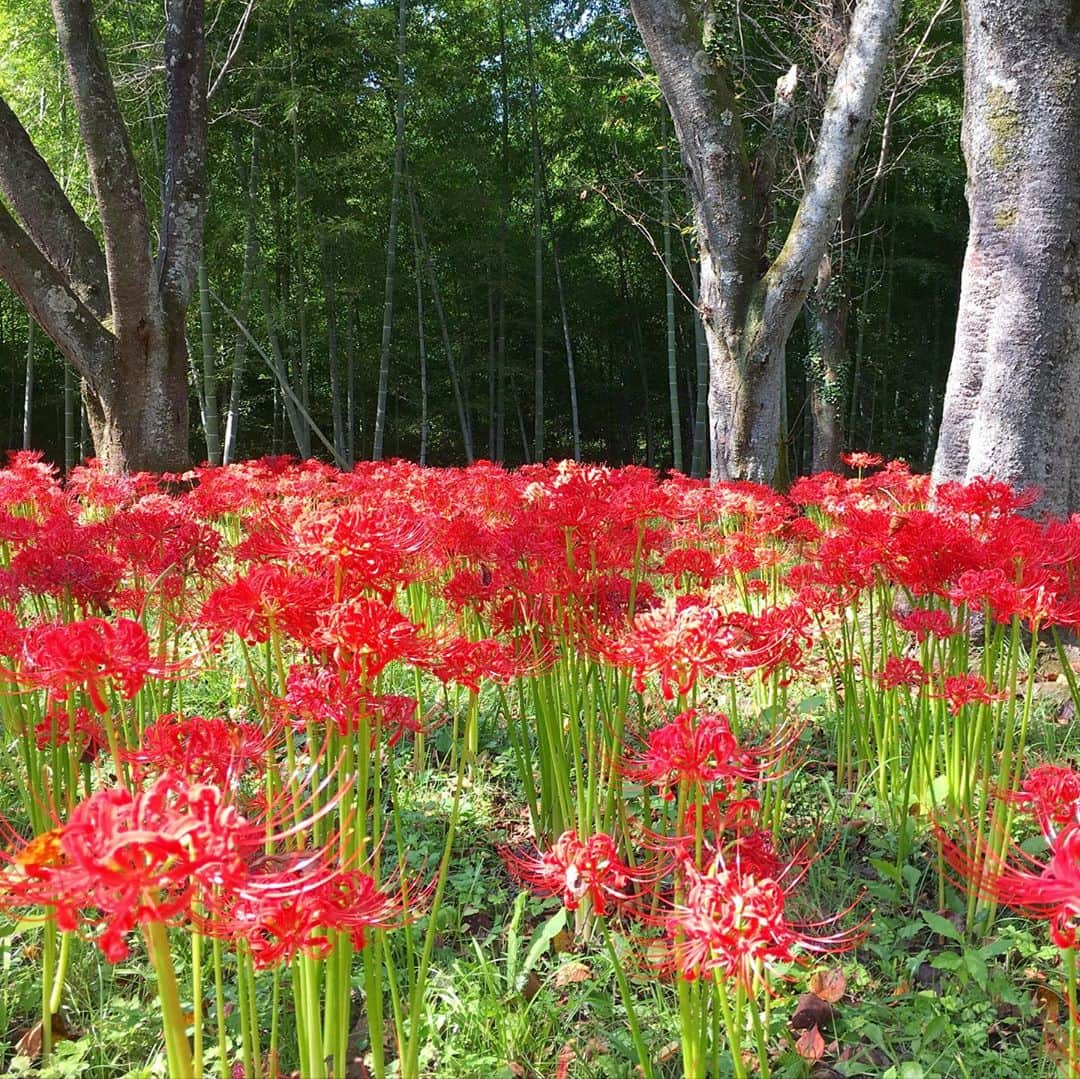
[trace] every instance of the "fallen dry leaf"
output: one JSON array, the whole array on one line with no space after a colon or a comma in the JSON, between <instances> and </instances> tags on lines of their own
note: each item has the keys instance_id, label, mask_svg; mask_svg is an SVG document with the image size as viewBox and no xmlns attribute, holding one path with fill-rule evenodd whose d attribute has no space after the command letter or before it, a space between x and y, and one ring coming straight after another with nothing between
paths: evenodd
<instances>
[{"instance_id":1,"label":"fallen dry leaf","mask_svg":"<svg viewBox=\"0 0 1080 1079\"><path fill-rule=\"evenodd\" d=\"M555 986L561 988L571 984L579 983L588 980L592 975L591 967L580 961L574 960L562 965L556 972L554 979Z\"/></svg>"},{"instance_id":2,"label":"fallen dry leaf","mask_svg":"<svg viewBox=\"0 0 1080 1079\"><path fill-rule=\"evenodd\" d=\"M796 1050L803 1059L813 1063L819 1060L825 1055L825 1042L820 1032L816 1026L810 1026L803 1031L796 1043Z\"/></svg>"},{"instance_id":3,"label":"fallen dry leaf","mask_svg":"<svg viewBox=\"0 0 1080 1079\"><path fill-rule=\"evenodd\" d=\"M843 996L846 988L846 978L841 968L837 967L825 972L815 972L810 979L809 990L825 1001L832 1003L838 1002Z\"/></svg>"}]
</instances>

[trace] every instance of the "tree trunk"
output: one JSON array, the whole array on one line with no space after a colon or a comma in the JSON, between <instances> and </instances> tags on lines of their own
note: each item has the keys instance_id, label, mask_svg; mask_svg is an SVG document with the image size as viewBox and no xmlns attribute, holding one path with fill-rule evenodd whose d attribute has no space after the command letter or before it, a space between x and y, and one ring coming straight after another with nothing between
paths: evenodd
<instances>
[{"instance_id":1,"label":"tree trunk","mask_svg":"<svg viewBox=\"0 0 1080 1079\"><path fill-rule=\"evenodd\" d=\"M813 299L807 305L812 345L808 360L809 397L812 423L812 447L811 470L817 472L839 470L843 433L841 419L848 365L847 348L848 295L841 276L828 253L821 260Z\"/></svg>"},{"instance_id":2,"label":"tree trunk","mask_svg":"<svg viewBox=\"0 0 1080 1079\"><path fill-rule=\"evenodd\" d=\"M419 465L425 466L427 462L427 454L429 430L428 410L429 402L427 359L425 331L425 313L423 291L422 256L416 227L413 231L414 261L414 272L416 292L421 415L420 424ZM493 427L490 438L494 439Z\"/></svg>"},{"instance_id":3,"label":"tree trunk","mask_svg":"<svg viewBox=\"0 0 1080 1079\"><path fill-rule=\"evenodd\" d=\"M28 321L27 352L26 350L23 402L22 449L27 450L32 449L32 427L35 336L36 323L31 317Z\"/></svg>"},{"instance_id":4,"label":"tree trunk","mask_svg":"<svg viewBox=\"0 0 1080 1079\"><path fill-rule=\"evenodd\" d=\"M174 471L186 467L188 456L187 349L184 324L201 252L206 199L206 88L202 0L167 0L165 39L166 133L162 220L156 259L151 255L151 233L138 170L89 3L84 0L52 0L53 13L82 138L102 236L102 247L75 213L57 181L10 109L0 102L0 185L11 211L0 206L0 274L80 376L97 456L108 470Z\"/></svg>"},{"instance_id":5,"label":"tree trunk","mask_svg":"<svg viewBox=\"0 0 1080 1079\"><path fill-rule=\"evenodd\" d=\"M392 331L397 248L397 235L401 184L404 169L405 151L405 96L404 73L408 0L399 0L398 9L397 70L397 85L394 106L395 146L390 202L384 289L384 304L379 359L378 382L372 459L381 461L383 454Z\"/></svg>"},{"instance_id":6,"label":"tree trunk","mask_svg":"<svg viewBox=\"0 0 1080 1079\"><path fill-rule=\"evenodd\" d=\"M696 478L702 478L710 472L708 410L709 362L704 326L699 309L700 298L698 265L691 265L692 298L695 307L693 314L696 367L696 385L693 452L691 474Z\"/></svg>"},{"instance_id":7,"label":"tree trunk","mask_svg":"<svg viewBox=\"0 0 1080 1079\"><path fill-rule=\"evenodd\" d=\"M836 225L846 190L870 121L897 22L899 0L859 0L845 49L827 100L802 199L779 255L763 270L776 142L766 137L756 163L749 160L739 103L730 81L717 25L702 21L692 0L632 0L631 8L659 78L674 124L692 191L701 265L700 293L710 359L710 410L713 480L745 479L769 483L778 479L785 347L790 330L813 284L819 264ZM792 71L778 83L773 125L786 120L794 87Z\"/></svg>"},{"instance_id":8,"label":"tree trunk","mask_svg":"<svg viewBox=\"0 0 1080 1079\"><path fill-rule=\"evenodd\" d=\"M340 462L347 461L347 451L345 429L345 420L339 367L336 294L329 245L325 235L321 239L321 252L328 338L327 345L330 382L333 441L336 459Z\"/></svg>"},{"instance_id":9,"label":"tree trunk","mask_svg":"<svg viewBox=\"0 0 1080 1079\"><path fill-rule=\"evenodd\" d=\"M571 419L573 454L575 461L580 461L582 456L578 399L574 355L567 307L558 252L553 235L552 240L552 250L556 281L557 296L559 304L568 376L569 395Z\"/></svg>"},{"instance_id":10,"label":"tree trunk","mask_svg":"<svg viewBox=\"0 0 1080 1079\"><path fill-rule=\"evenodd\" d=\"M534 458L542 464L545 454L544 405L543 245L542 161L538 115L538 91L535 70L533 39L530 9L530 0L525 0L524 13L528 70L533 179L534 281Z\"/></svg>"},{"instance_id":11,"label":"tree trunk","mask_svg":"<svg viewBox=\"0 0 1080 1079\"><path fill-rule=\"evenodd\" d=\"M76 410L78 406L74 385L74 375L70 365L64 364L64 465L65 473L69 473L76 463Z\"/></svg>"},{"instance_id":12,"label":"tree trunk","mask_svg":"<svg viewBox=\"0 0 1080 1079\"><path fill-rule=\"evenodd\" d=\"M968 173L969 237L963 272L955 344L933 474L936 483L988 475L1018 486L1043 489L1042 511L1065 512L1080 507L1080 339L1080 273L1077 266L1080 229L1080 12L1073 0L966 0L965 94L963 144Z\"/></svg>"},{"instance_id":13,"label":"tree trunk","mask_svg":"<svg viewBox=\"0 0 1080 1079\"><path fill-rule=\"evenodd\" d=\"M292 100L290 112L294 221L293 235L294 279L295 296L294 305L297 319L298 347L292 356L295 376L294 382L298 388L300 405L305 412L310 413L310 363L307 326L307 297L304 265L305 235L303 225L303 202L300 169L300 137L299 126L300 100L295 81L295 56L292 13L288 18L289 81ZM303 458L311 457L310 429L306 425L301 428L304 442L298 447Z\"/></svg>"},{"instance_id":14,"label":"tree trunk","mask_svg":"<svg viewBox=\"0 0 1080 1079\"><path fill-rule=\"evenodd\" d=\"M201 260L198 267L198 280L202 357L202 383L203 419L208 463L212 466L221 465L222 454L215 357L208 284L205 263Z\"/></svg>"},{"instance_id":15,"label":"tree trunk","mask_svg":"<svg viewBox=\"0 0 1080 1079\"><path fill-rule=\"evenodd\" d=\"M679 472L683 471L682 442L679 402L674 292L672 244L671 198L670 194L671 180L669 173L667 107L662 104L661 109L662 214L663 218L663 262L665 273L666 326L668 382L674 469Z\"/></svg>"},{"instance_id":16,"label":"tree trunk","mask_svg":"<svg viewBox=\"0 0 1080 1079\"><path fill-rule=\"evenodd\" d=\"M500 130L500 210L499 233L499 284L496 357L496 388L494 460L501 462L505 459L506 399L506 352L507 330L506 298L507 286L507 239L510 202L509 133L509 102L507 48L504 2L499 0L497 16L499 38Z\"/></svg>"},{"instance_id":17,"label":"tree trunk","mask_svg":"<svg viewBox=\"0 0 1080 1079\"><path fill-rule=\"evenodd\" d=\"M258 137L253 134L248 180L248 198L245 229L245 242L239 303L237 314L241 322L246 322L249 315L256 262L258 255L257 209L258 197ZM224 438L223 463L228 464L235 460L237 447L240 403L243 384L243 374L246 351L246 340L242 332L238 330L235 337L229 399Z\"/></svg>"},{"instance_id":18,"label":"tree trunk","mask_svg":"<svg viewBox=\"0 0 1080 1079\"><path fill-rule=\"evenodd\" d=\"M410 175L407 184L414 234L418 237L423 260L426 266L428 281L446 355L452 389L467 463L472 465L474 457L471 422L461 381L455 360L444 307L414 187Z\"/></svg>"}]
</instances>

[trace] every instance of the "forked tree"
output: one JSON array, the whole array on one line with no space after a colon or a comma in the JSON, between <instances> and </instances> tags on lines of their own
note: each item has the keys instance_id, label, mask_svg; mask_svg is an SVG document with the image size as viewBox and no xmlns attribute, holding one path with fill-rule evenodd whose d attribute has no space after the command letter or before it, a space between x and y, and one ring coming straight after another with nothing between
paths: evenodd
<instances>
[{"instance_id":1,"label":"forked tree","mask_svg":"<svg viewBox=\"0 0 1080 1079\"><path fill-rule=\"evenodd\" d=\"M673 119L692 194L700 265L700 302L709 351L709 411L713 480L747 479L770 484L778 479L785 347L793 325L816 279L871 120L896 27L900 0L860 0L854 12L844 51L829 91L804 192L790 228L775 259L766 257L778 141L766 134L752 156L722 42L726 3L703 4L698 0L631 0L631 7ZM791 79L778 82L773 124L784 124L794 90Z\"/></svg>"},{"instance_id":2,"label":"forked tree","mask_svg":"<svg viewBox=\"0 0 1080 1079\"><path fill-rule=\"evenodd\" d=\"M152 231L135 157L97 29L91 0L52 0L52 7L87 161L102 239L101 244L74 209L12 109L0 98L0 187L8 206L0 205L0 278L14 291L80 378L96 455L109 470L176 470L188 462L188 413L186 317L202 248L207 189L207 122L203 0L167 0L164 51L167 113L162 217L155 255L152 251Z\"/></svg>"}]
</instances>

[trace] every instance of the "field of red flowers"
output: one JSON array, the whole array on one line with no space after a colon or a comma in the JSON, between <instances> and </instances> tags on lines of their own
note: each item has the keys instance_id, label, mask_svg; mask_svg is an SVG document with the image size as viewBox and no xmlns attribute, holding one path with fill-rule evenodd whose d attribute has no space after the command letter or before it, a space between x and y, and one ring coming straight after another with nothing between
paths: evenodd
<instances>
[{"instance_id":1,"label":"field of red flowers","mask_svg":"<svg viewBox=\"0 0 1080 1079\"><path fill-rule=\"evenodd\" d=\"M926 478L857 454L854 475L804 478L785 496L751 485L713 486L642 469L574 465L428 470L401 461L358 465L352 474L276 458L160 479L77 468L64 483L34 455L17 454L0 474L0 693L4 736L0 952L0 1065L15 1075L276 1077L837 1077L1080 1075L1075 952L1080 905L1080 775L1071 768L1077 686L1072 638L1080 622L1080 522L1030 517L1031 499L992 482L939 489L930 507Z\"/></svg>"}]
</instances>

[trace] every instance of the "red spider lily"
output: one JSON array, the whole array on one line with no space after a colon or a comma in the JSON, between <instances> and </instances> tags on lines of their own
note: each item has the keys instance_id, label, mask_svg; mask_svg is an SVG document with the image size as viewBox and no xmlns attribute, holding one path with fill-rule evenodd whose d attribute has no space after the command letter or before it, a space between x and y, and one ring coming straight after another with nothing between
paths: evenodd
<instances>
[{"instance_id":1,"label":"red spider lily","mask_svg":"<svg viewBox=\"0 0 1080 1079\"><path fill-rule=\"evenodd\" d=\"M1080 824L1073 821L1049 838L1049 852L1044 862L1015 846L1000 855L975 836L973 829L965 827L959 843L938 827L938 833L944 857L966 887L977 892L982 898L1006 905L1048 923L1053 942L1060 948L1072 948L1077 942L1077 924L1080 917Z\"/></svg>"},{"instance_id":2,"label":"red spider lily","mask_svg":"<svg viewBox=\"0 0 1080 1079\"><path fill-rule=\"evenodd\" d=\"M681 899L663 920L670 951L669 966L686 981L717 973L737 981L750 991L773 964L791 962L799 952L842 951L854 946L861 934L857 930L825 936L810 935L786 918L785 907L793 882L784 882L785 871L775 876L762 875L756 866L743 862L737 850L732 857L718 851L703 872L687 860L682 867L684 885ZM832 919L807 928L818 928L841 917L844 912Z\"/></svg>"},{"instance_id":3,"label":"red spider lily","mask_svg":"<svg viewBox=\"0 0 1080 1079\"><path fill-rule=\"evenodd\" d=\"M161 716L143 731L138 749L123 751L122 757L136 765L137 779L172 769L189 781L229 788L248 772L261 773L265 767L267 755L274 738L256 724L229 720L219 717L183 716L175 713Z\"/></svg>"},{"instance_id":4,"label":"red spider lily","mask_svg":"<svg viewBox=\"0 0 1080 1079\"><path fill-rule=\"evenodd\" d=\"M63 708L51 706L35 726L35 741L38 749L46 749L52 746L74 744L81 762L90 763L107 748L107 735L99 719L84 707L77 707L71 715Z\"/></svg>"},{"instance_id":5,"label":"red spider lily","mask_svg":"<svg viewBox=\"0 0 1080 1079\"><path fill-rule=\"evenodd\" d=\"M300 562L326 566L332 575L340 572L341 580L352 591L377 590L388 600L396 587L416 578L423 569L416 556L425 548L428 539L424 520L413 514L391 513L392 506L371 509L357 505L346 505L319 509L300 518L293 527L296 540L295 558Z\"/></svg>"},{"instance_id":6,"label":"red spider lily","mask_svg":"<svg viewBox=\"0 0 1080 1079\"><path fill-rule=\"evenodd\" d=\"M196 905L209 909L216 896L258 892L274 885L273 877L255 875L253 868L265 849L286 843L335 810L350 784L338 785L335 768L304 801L290 800L286 783L280 801L261 821L242 817L216 786L188 781L169 770L138 791L112 787L95 793L74 808L67 823L28 841L18 840L14 850L4 856L13 868L0 877L0 905L9 908L52 907L60 929L94 928L94 939L110 963L127 956L127 934L140 925L190 920ZM325 853L312 857L304 866L317 865L304 879L331 881ZM320 797L323 805L301 820ZM326 850L336 848L337 837L329 838Z\"/></svg>"},{"instance_id":7,"label":"red spider lily","mask_svg":"<svg viewBox=\"0 0 1080 1079\"><path fill-rule=\"evenodd\" d=\"M922 642L932 635L941 640L958 634L961 630L954 625L951 614L939 608L916 608L905 614L897 613L894 617L898 626L914 634L917 640Z\"/></svg>"},{"instance_id":8,"label":"red spider lily","mask_svg":"<svg viewBox=\"0 0 1080 1079\"><path fill-rule=\"evenodd\" d=\"M397 660L420 664L428 663L432 650L432 642L421 635L421 629L398 611L377 600L358 597L331 606L321 613L309 644L330 649L339 667L364 684L379 674L388 664Z\"/></svg>"},{"instance_id":9,"label":"red spider lily","mask_svg":"<svg viewBox=\"0 0 1080 1079\"><path fill-rule=\"evenodd\" d=\"M1001 797L1030 809L1045 836L1052 838L1060 826L1080 822L1080 773L1064 765L1044 764L1031 769L1025 777L1018 791L1004 793Z\"/></svg>"},{"instance_id":10,"label":"red spider lily","mask_svg":"<svg viewBox=\"0 0 1080 1079\"><path fill-rule=\"evenodd\" d=\"M147 635L141 624L123 617L111 623L99 617L80 621L39 625L25 635L21 665L16 672L2 672L8 678L31 688L45 688L52 699L65 701L73 689L81 686L85 689L95 710L102 714L109 709L103 695L107 684L114 684L126 699L132 698L141 688L147 676L166 674L166 670L151 660Z\"/></svg>"},{"instance_id":11,"label":"red spider lily","mask_svg":"<svg viewBox=\"0 0 1080 1079\"><path fill-rule=\"evenodd\" d=\"M502 684L508 683L525 670L526 660L510 646L494 639L488 639L472 642L459 636L439 645L437 655L431 665L431 671L440 681L457 683L475 692L479 692L481 680L487 679Z\"/></svg>"},{"instance_id":12,"label":"red spider lily","mask_svg":"<svg viewBox=\"0 0 1080 1079\"><path fill-rule=\"evenodd\" d=\"M730 652L746 638L744 634L730 626L723 612L712 606L693 604L682 606L669 602L660 607L637 615L630 631L616 646L616 655L633 668L635 690L644 692L646 677L659 674L662 694L667 700L689 692L701 675L713 673L723 668Z\"/></svg>"},{"instance_id":13,"label":"red spider lily","mask_svg":"<svg viewBox=\"0 0 1080 1079\"><path fill-rule=\"evenodd\" d=\"M221 539L218 531L196 521L188 505L160 494L141 498L135 505L116 512L104 525L113 549L134 577L163 590L172 599L179 595L190 577L201 579L207 576L215 564Z\"/></svg>"},{"instance_id":14,"label":"red spider lily","mask_svg":"<svg viewBox=\"0 0 1080 1079\"><path fill-rule=\"evenodd\" d=\"M778 877L784 870L784 864L776 850L771 831L761 827L760 818L761 803L755 798L730 799L728 790L717 790L704 802L692 801L685 810L679 835L663 835L647 830L643 832L642 844L650 851L659 854L654 873L655 878L678 873L681 867L695 862L699 843L711 860L720 851L727 861L737 860L748 872L760 877Z\"/></svg>"},{"instance_id":15,"label":"red spider lily","mask_svg":"<svg viewBox=\"0 0 1080 1079\"><path fill-rule=\"evenodd\" d=\"M884 462L882 455L861 451L856 451L840 454L840 460L850 468L861 470L881 466Z\"/></svg>"},{"instance_id":16,"label":"red spider lily","mask_svg":"<svg viewBox=\"0 0 1080 1079\"><path fill-rule=\"evenodd\" d=\"M348 933L355 949L363 949L368 930L395 928L405 919L400 894L392 888L380 889L373 877L357 869L344 869L331 863L327 848L314 852L297 852L282 859L262 859L255 862L250 875L238 888L216 892L207 899L208 912L197 920L202 932L225 939L246 941L256 967L263 970L301 954L323 959L332 949L334 932Z\"/></svg>"},{"instance_id":17,"label":"red spider lily","mask_svg":"<svg viewBox=\"0 0 1080 1079\"><path fill-rule=\"evenodd\" d=\"M10 582L28 596L71 597L85 608L104 609L120 583L124 568L122 560L107 551L108 539L104 524L84 525L74 520L65 512L43 522L32 539L15 554L10 564Z\"/></svg>"},{"instance_id":18,"label":"red spider lily","mask_svg":"<svg viewBox=\"0 0 1080 1079\"><path fill-rule=\"evenodd\" d=\"M198 620L209 629L211 642L217 646L229 631L248 643L265 642L275 630L299 639L306 639L315 627L319 611L330 599L328 582L321 578L293 572L275 563L255 566L247 575L217 589L209 596Z\"/></svg>"},{"instance_id":19,"label":"red spider lily","mask_svg":"<svg viewBox=\"0 0 1080 1079\"><path fill-rule=\"evenodd\" d=\"M991 691L981 674L969 674L944 677L942 693L934 695L939 699L946 699L949 703L950 709L955 716L964 706L973 703L981 704L1007 700L1007 693Z\"/></svg>"},{"instance_id":20,"label":"red spider lily","mask_svg":"<svg viewBox=\"0 0 1080 1079\"><path fill-rule=\"evenodd\" d=\"M0 655L15 657L21 654L25 635L25 631L21 627L15 614L5 608L0 608Z\"/></svg>"},{"instance_id":21,"label":"red spider lily","mask_svg":"<svg viewBox=\"0 0 1080 1079\"><path fill-rule=\"evenodd\" d=\"M92 924L98 927L97 942L107 960L117 963L127 955L126 935L139 924L170 921L188 912L196 887L232 886L243 876L243 850L252 840L252 827L223 801L216 788L185 783L174 773L166 773L144 791L134 793L121 787L99 791L75 807L68 822L55 832L55 843L40 844L38 836L9 857L16 867L1 882L5 906L47 905L55 908L58 926L65 931Z\"/></svg>"},{"instance_id":22,"label":"red spider lily","mask_svg":"<svg viewBox=\"0 0 1080 1079\"><path fill-rule=\"evenodd\" d=\"M699 789L716 782L737 779L756 782L769 778L779 759L791 746L798 731L790 731L761 746L746 748L739 745L731 729L728 718L721 714L688 709L680 713L669 723L649 733L646 748L641 755L628 757L623 764L623 774L634 781L667 789L669 798L673 796L670 789L684 783Z\"/></svg>"},{"instance_id":23,"label":"red spider lily","mask_svg":"<svg viewBox=\"0 0 1080 1079\"><path fill-rule=\"evenodd\" d=\"M323 726L331 725L343 736L355 733L365 721L369 726L371 749L375 746L379 734L388 732L387 745L392 748L408 733L429 733L433 726L426 725L418 714L419 706L415 697L406 695L368 693L364 683L344 677L335 669L298 664L291 667L287 676L285 697L278 703L294 725L301 727L314 723Z\"/></svg>"},{"instance_id":24,"label":"red spider lily","mask_svg":"<svg viewBox=\"0 0 1080 1079\"><path fill-rule=\"evenodd\" d=\"M891 689L901 686L913 688L919 688L927 684L929 680L929 674L919 661L913 658L891 655L887 660L883 669L877 675L878 684L884 689Z\"/></svg>"},{"instance_id":25,"label":"red spider lily","mask_svg":"<svg viewBox=\"0 0 1080 1079\"><path fill-rule=\"evenodd\" d=\"M642 871L632 869L619 858L614 840L606 833L596 833L583 842L573 830L563 833L548 849L530 857L507 853L506 858L510 872L543 895L560 896L566 908L571 911L577 910L582 900L588 897L594 913L603 918L613 904L617 905L629 899L628 887L632 879L642 877Z\"/></svg>"}]
</instances>

